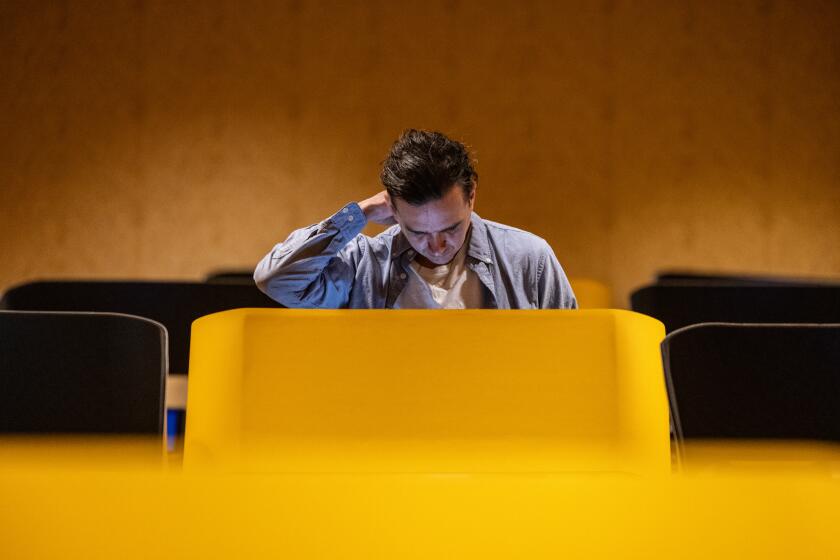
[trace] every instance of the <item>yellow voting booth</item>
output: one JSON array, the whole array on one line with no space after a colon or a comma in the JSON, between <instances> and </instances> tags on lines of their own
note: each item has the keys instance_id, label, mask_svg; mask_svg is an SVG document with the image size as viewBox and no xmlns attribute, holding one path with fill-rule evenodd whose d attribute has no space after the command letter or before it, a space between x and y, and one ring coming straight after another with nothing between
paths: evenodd
<instances>
[{"instance_id":1,"label":"yellow voting booth","mask_svg":"<svg viewBox=\"0 0 840 560\"><path fill-rule=\"evenodd\" d=\"M669 470L668 413L659 348L665 330L659 321L632 312L612 310L573 311L297 310L242 309L206 316L193 323L184 465L187 469L203 467L270 472L545 472L583 471L649 473Z\"/></svg>"},{"instance_id":2,"label":"yellow voting booth","mask_svg":"<svg viewBox=\"0 0 840 560\"><path fill-rule=\"evenodd\" d=\"M668 467L668 428L658 347L663 325L647 317L624 311L419 312L238 310L201 318L194 326L185 471L164 465L160 440L95 437L8 438L0 442L0 558L312 558L686 558L835 558L840 552L835 526L840 449L827 444L710 444L689 450L690 467L672 474Z\"/></svg>"}]
</instances>

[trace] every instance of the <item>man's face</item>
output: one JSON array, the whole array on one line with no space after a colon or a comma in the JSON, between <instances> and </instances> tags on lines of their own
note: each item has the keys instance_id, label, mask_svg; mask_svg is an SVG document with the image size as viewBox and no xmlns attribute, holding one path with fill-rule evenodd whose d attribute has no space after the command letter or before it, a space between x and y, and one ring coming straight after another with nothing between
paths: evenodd
<instances>
[{"instance_id":1,"label":"man's face","mask_svg":"<svg viewBox=\"0 0 840 560\"><path fill-rule=\"evenodd\" d=\"M468 201L465 199L463 189L460 185L453 185L441 199L431 201L419 206L413 206L398 198L391 201L395 217L408 241L421 258L420 263L427 266L436 266L448 264L462 246L469 230L471 214L475 199L475 187Z\"/></svg>"}]
</instances>

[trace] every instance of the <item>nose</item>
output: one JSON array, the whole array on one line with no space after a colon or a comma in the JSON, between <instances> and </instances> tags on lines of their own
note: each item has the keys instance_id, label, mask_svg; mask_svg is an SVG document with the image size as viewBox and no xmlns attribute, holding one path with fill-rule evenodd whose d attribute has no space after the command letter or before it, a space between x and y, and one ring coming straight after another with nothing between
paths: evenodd
<instances>
[{"instance_id":1,"label":"nose","mask_svg":"<svg viewBox=\"0 0 840 560\"><path fill-rule=\"evenodd\" d=\"M445 237L441 234L432 234L429 238L428 245L430 252L435 255L440 255L445 251L446 245Z\"/></svg>"}]
</instances>

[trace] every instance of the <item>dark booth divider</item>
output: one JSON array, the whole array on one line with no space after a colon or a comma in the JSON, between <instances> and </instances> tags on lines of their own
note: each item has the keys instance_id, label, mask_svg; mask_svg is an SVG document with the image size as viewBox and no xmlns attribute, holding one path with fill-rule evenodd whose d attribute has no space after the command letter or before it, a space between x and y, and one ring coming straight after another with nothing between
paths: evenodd
<instances>
[{"instance_id":1,"label":"dark booth divider","mask_svg":"<svg viewBox=\"0 0 840 560\"><path fill-rule=\"evenodd\" d=\"M722 438L757 439L808 439L840 442L840 325L756 325L700 324L673 332L661 343L673 422L678 442L690 439Z\"/></svg>"},{"instance_id":2,"label":"dark booth divider","mask_svg":"<svg viewBox=\"0 0 840 560\"><path fill-rule=\"evenodd\" d=\"M656 273L655 284L673 285L678 284L693 285L768 286L775 286L779 287L790 286L809 286L830 285L840 286L838 282L833 280L810 278L801 278L778 276L745 275L712 273L686 270L667 270Z\"/></svg>"},{"instance_id":3,"label":"dark booth divider","mask_svg":"<svg viewBox=\"0 0 840 560\"><path fill-rule=\"evenodd\" d=\"M652 285L636 290L631 296L631 309L656 318L664 323L668 332L694 324L713 322L742 323L840 323L840 285L789 286L681 285Z\"/></svg>"},{"instance_id":4,"label":"dark booth divider","mask_svg":"<svg viewBox=\"0 0 840 560\"><path fill-rule=\"evenodd\" d=\"M40 281L20 285L8 291L0 302L0 308L10 310L55 311L89 311L123 313L149 318L164 325L168 332L170 353L170 373L188 373L190 331L192 322L201 316L230 309L250 307L282 307L261 292L255 285L211 284L204 283L133 281Z\"/></svg>"},{"instance_id":5,"label":"dark booth divider","mask_svg":"<svg viewBox=\"0 0 840 560\"><path fill-rule=\"evenodd\" d=\"M254 272L253 270L247 270L240 269L236 270L220 270L209 273L205 278L205 283L224 284L242 284L255 285L253 276Z\"/></svg>"},{"instance_id":6,"label":"dark booth divider","mask_svg":"<svg viewBox=\"0 0 840 560\"><path fill-rule=\"evenodd\" d=\"M0 433L163 434L164 386L166 371L166 331L161 325L147 319L125 315L94 313L57 313L0 311Z\"/></svg>"}]
</instances>

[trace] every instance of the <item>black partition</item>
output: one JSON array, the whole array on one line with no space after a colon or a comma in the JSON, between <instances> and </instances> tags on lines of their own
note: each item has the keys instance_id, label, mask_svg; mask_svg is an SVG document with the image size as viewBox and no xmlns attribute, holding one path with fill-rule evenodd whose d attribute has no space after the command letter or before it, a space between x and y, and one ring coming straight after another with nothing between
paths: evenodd
<instances>
[{"instance_id":1,"label":"black partition","mask_svg":"<svg viewBox=\"0 0 840 560\"><path fill-rule=\"evenodd\" d=\"M188 373L190 331L192 322L201 316L230 309L250 307L282 307L252 285L216 284L179 282L125 281L40 281L20 285L8 291L0 301L0 308L12 310L67 311L91 311L124 313L148 318L163 324L168 331L170 354L170 373Z\"/></svg>"},{"instance_id":2,"label":"black partition","mask_svg":"<svg viewBox=\"0 0 840 560\"><path fill-rule=\"evenodd\" d=\"M680 284L687 285L719 285L742 286L774 286L778 287L791 286L808 286L831 285L840 286L840 282L826 279L803 278L763 275L744 275L716 273L686 270L667 270L656 273L655 284L676 285Z\"/></svg>"},{"instance_id":3,"label":"black partition","mask_svg":"<svg viewBox=\"0 0 840 560\"><path fill-rule=\"evenodd\" d=\"M663 358L673 422L678 441L697 439L807 439L840 442L840 325L765 325L702 324L678 330L668 335L662 343Z\"/></svg>"},{"instance_id":4,"label":"black partition","mask_svg":"<svg viewBox=\"0 0 840 560\"><path fill-rule=\"evenodd\" d=\"M117 314L26 312L0 311L0 433L157 434L162 434L167 353L166 331L160 324L143 318Z\"/></svg>"},{"instance_id":5,"label":"black partition","mask_svg":"<svg viewBox=\"0 0 840 560\"><path fill-rule=\"evenodd\" d=\"M840 285L777 286L737 285L672 284L646 286L631 294L631 309L663 321L668 332L694 324L712 322L745 323L840 323Z\"/></svg>"},{"instance_id":6,"label":"black partition","mask_svg":"<svg viewBox=\"0 0 840 560\"><path fill-rule=\"evenodd\" d=\"M252 269L246 270L242 269L230 270L219 270L209 273L205 278L205 282L219 284L244 284L255 285L254 278L254 270Z\"/></svg>"}]
</instances>

